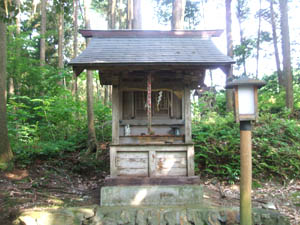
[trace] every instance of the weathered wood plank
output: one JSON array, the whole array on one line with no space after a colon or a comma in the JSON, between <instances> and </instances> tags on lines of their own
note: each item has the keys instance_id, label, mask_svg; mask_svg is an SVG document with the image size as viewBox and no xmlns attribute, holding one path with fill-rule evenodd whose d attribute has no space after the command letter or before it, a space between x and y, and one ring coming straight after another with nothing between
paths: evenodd
<instances>
[{"instance_id":1,"label":"weathered wood plank","mask_svg":"<svg viewBox=\"0 0 300 225\"><path fill-rule=\"evenodd\" d=\"M119 90L119 120L122 120L123 118L123 92Z\"/></svg>"},{"instance_id":2,"label":"weathered wood plank","mask_svg":"<svg viewBox=\"0 0 300 225\"><path fill-rule=\"evenodd\" d=\"M120 136L119 144L143 144L146 142L152 142L161 141L164 143L184 143L184 136L163 136L153 137L135 136Z\"/></svg>"},{"instance_id":3,"label":"weathered wood plank","mask_svg":"<svg viewBox=\"0 0 300 225\"><path fill-rule=\"evenodd\" d=\"M116 162L116 147L111 146L110 149L110 173L111 177L113 177L117 176L117 169L115 164Z\"/></svg>"},{"instance_id":4,"label":"weathered wood plank","mask_svg":"<svg viewBox=\"0 0 300 225\"><path fill-rule=\"evenodd\" d=\"M138 159L148 159L148 157L147 152L126 152L122 151L124 152L119 152L119 151L118 149L117 155L117 159L133 159L131 158Z\"/></svg>"},{"instance_id":5,"label":"weathered wood plank","mask_svg":"<svg viewBox=\"0 0 300 225\"><path fill-rule=\"evenodd\" d=\"M137 146L132 145L134 146L126 145L122 146L118 146L118 151L148 151L152 150L161 151L186 151L186 146L176 146L176 147L168 145L164 145L158 144L160 145L155 145L141 146L135 145Z\"/></svg>"},{"instance_id":6,"label":"weathered wood plank","mask_svg":"<svg viewBox=\"0 0 300 225\"><path fill-rule=\"evenodd\" d=\"M107 186L112 186L133 185L186 185L184 184L199 185L200 183L200 178L197 176L194 176L190 177L138 177L140 178L132 177L116 177L114 178L110 177L106 177L104 185Z\"/></svg>"},{"instance_id":7,"label":"weathered wood plank","mask_svg":"<svg viewBox=\"0 0 300 225\"><path fill-rule=\"evenodd\" d=\"M161 169L156 171L156 176L186 176L187 174L187 169L185 168L175 168L169 169L170 168L166 169Z\"/></svg>"},{"instance_id":8,"label":"weathered wood plank","mask_svg":"<svg viewBox=\"0 0 300 225\"><path fill-rule=\"evenodd\" d=\"M123 168L128 168L132 169L137 168L143 168L148 167L148 159L142 158L143 159L133 158L127 159L117 158L116 162L116 166L118 170L122 169Z\"/></svg>"},{"instance_id":9,"label":"weathered wood plank","mask_svg":"<svg viewBox=\"0 0 300 225\"><path fill-rule=\"evenodd\" d=\"M119 142L119 90L118 86L114 85L112 89L112 143L114 144L118 144Z\"/></svg>"},{"instance_id":10,"label":"weathered wood plank","mask_svg":"<svg viewBox=\"0 0 300 225\"><path fill-rule=\"evenodd\" d=\"M187 165L186 158L169 159L165 158L158 158L157 161L157 169L165 169L182 168L187 168Z\"/></svg>"},{"instance_id":11,"label":"weathered wood plank","mask_svg":"<svg viewBox=\"0 0 300 225\"><path fill-rule=\"evenodd\" d=\"M121 175L125 175L132 176L130 175L144 176L148 176L148 153L146 152L118 152L116 158L116 167L118 175L123 176Z\"/></svg>"},{"instance_id":12,"label":"weathered wood plank","mask_svg":"<svg viewBox=\"0 0 300 225\"><path fill-rule=\"evenodd\" d=\"M194 166L195 168L194 161L194 147L195 146L191 145L187 147L187 157L188 167L187 165L188 172L188 176L194 176Z\"/></svg>"},{"instance_id":13,"label":"weathered wood plank","mask_svg":"<svg viewBox=\"0 0 300 225\"><path fill-rule=\"evenodd\" d=\"M169 152L157 151L157 158L185 158L186 160L187 153L186 151L176 152Z\"/></svg>"},{"instance_id":14,"label":"weathered wood plank","mask_svg":"<svg viewBox=\"0 0 300 225\"><path fill-rule=\"evenodd\" d=\"M118 171L118 176L148 176L148 168L120 168Z\"/></svg>"},{"instance_id":15,"label":"weathered wood plank","mask_svg":"<svg viewBox=\"0 0 300 225\"><path fill-rule=\"evenodd\" d=\"M152 121L152 125L158 125L162 126L167 125L184 125L184 120L178 119L167 119L161 120L153 119ZM147 120L122 120L121 122L120 120L120 125L125 125L127 124L137 126L146 126L147 124Z\"/></svg>"},{"instance_id":16,"label":"weathered wood plank","mask_svg":"<svg viewBox=\"0 0 300 225\"><path fill-rule=\"evenodd\" d=\"M156 152L154 150L150 150L149 153L149 176L151 177L155 176L156 170Z\"/></svg>"},{"instance_id":17,"label":"weathered wood plank","mask_svg":"<svg viewBox=\"0 0 300 225\"><path fill-rule=\"evenodd\" d=\"M187 161L186 152L157 152L156 169L158 171L163 170L167 171L168 170L172 170L175 168L184 168L186 171L187 167Z\"/></svg>"},{"instance_id":18,"label":"weathered wood plank","mask_svg":"<svg viewBox=\"0 0 300 225\"><path fill-rule=\"evenodd\" d=\"M184 93L184 109L185 123L185 143L192 143L192 137L191 120L191 110L190 93L190 89L186 87L185 86Z\"/></svg>"}]
</instances>

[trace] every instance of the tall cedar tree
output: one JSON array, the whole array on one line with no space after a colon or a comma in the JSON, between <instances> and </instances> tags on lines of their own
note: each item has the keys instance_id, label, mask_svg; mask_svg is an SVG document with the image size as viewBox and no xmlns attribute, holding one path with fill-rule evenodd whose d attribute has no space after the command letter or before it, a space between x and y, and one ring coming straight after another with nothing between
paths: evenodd
<instances>
[{"instance_id":1,"label":"tall cedar tree","mask_svg":"<svg viewBox=\"0 0 300 225\"><path fill-rule=\"evenodd\" d=\"M186 3L186 0L175 0L173 1L172 10L172 20L171 22L172 30L177 30L184 29L184 15Z\"/></svg>"},{"instance_id":2,"label":"tall cedar tree","mask_svg":"<svg viewBox=\"0 0 300 225\"><path fill-rule=\"evenodd\" d=\"M143 0L133 0L133 16L132 25L132 29L142 29L142 22L141 5L141 1Z\"/></svg>"},{"instance_id":3,"label":"tall cedar tree","mask_svg":"<svg viewBox=\"0 0 300 225\"><path fill-rule=\"evenodd\" d=\"M279 3L280 7L281 19L281 24L282 46L283 74L285 83L286 97L286 107L292 111L293 111L294 106L293 89L293 79L291 65L290 44L289 30L288 15L288 0L280 0Z\"/></svg>"},{"instance_id":4,"label":"tall cedar tree","mask_svg":"<svg viewBox=\"0 0 300 225\"><path fill-rule=\"evenodd\" d=\"M226 12L226 27L227 47L227 55L233 58L233 48L232 31L232 27L231 8L231 4L232 0L225 0ZM233 92L231 89L227 89L226 92L226 110L228 111L232 111L233 109ZM226 72L226 82L230 81L232 79L233 75L233 69L231 65Z\"/></svg>"},{"instance_id":5,"label":"tall cedar tree","mask_svg":"<svg viewBox=\"0 0 300 225\"><path fill-rule=\"evenodd\" d=\"M73 58L75 58L78 54L78 16L79 4L78 0L73 0L73 25L74 29L73 38ZM72 92L72 95L77 97L75 98L77 99L78 97L78 89L77 80L77 76L75 72L73 72Z\"/></svg>"},{"instance_id":6,"label":"tall cedar tree","mask_svg":"<svg viewBox=\"0 0 300 225\"><path fill-rule=\"evenodd\" d=\"M276 65L277 70L278 82L280 87L284 87L284 79L282 73L280 60L278 46L277 28L276 23L276 19L274 9L274 0L270 0L270 20L272 28L272 36L274 49Z\"/></svg>"},{"instance_id":7,"label":"tall cedar tree","mask_svg":"<svg viewBox=\"0 0 300 225\"><path fill-rule=\"evenodd\" d=\"M6 108L6 98L5 100L6 92L6 25L4 21L0 17L0 168L6 167L8 162L13 158L13 154L10 145L8 137L7 121Z\"/></svg>"},{"instance_id":8,"label":"tall cedar tree","mask_svg":"<svg viewBox=\"0 0 300 225\"><path fill-rule=\"evenodd\" d=\"M64 67L63 46L64 48L64 4L63 6L64 2L60 3L60 7L58 17L58 67L59 69L63 69ZM60 85L64 83L62 79L59 83Z\"/></svg>"},{"instance_id":9,"label":"tall cedar tree","mask_svg":"<svg viewBox=\"0 0 300 225\"><path fill-rule=\"evenodd\" d=\"M257 51L256 58L256 79L258 79L259 67L259 56L260 50L261 28L261 20L262 6L262 2L263 1L259 0L259 4L258 21L258 27L257 36L256 51Z\"/></svg>"},{"instance_id":10,"label":"tall cedar tree","mask_svg":"<svg viewBox=\"0 0 300 225\"><path fill-rule=\"evenodd\" d=\"M46 10L47 0L41 0L41 20L40 37L40 64L42 67L45 63L45 56L46 48L45 43L46 25Z\"/></svg>"},{"instance_id":11,"label":"tall cedar tree","mask_svg":"<svg viewBox=\"0 0 300 225\"><path fill-rule=\"evenodd\" d=\"M239 25L240 35L240 44L241 46L245 45L244 29L242 26L243 22L245 21L247 17L248 11L247 1L245 0L237 0L237 16ZM242 62L244 71L243 74L246 75L247 75L246 64L246 53L244 49L242 52ZM245 46L244 47L245 49Z\"/></svg>"},{"instance_id":12,"label":"tall cedar tree","mask_svg":"<svg viewBox=\"0 0 300 225\"><path fill-rule=\"evenodd\" d=\"M93 77L92 72L91 70L87 70L86 74L87 74L86 86L87 100L87 107L88 127L88 152L93 152L97 150L97 142L95 128L94 122L93 97ZM91 2L91 0L84 0L84 10L85 28L87 29L91 29L90 22L89 13ZM88 45L90 40L88 38L86 41L86 45Z\"/></svg>"}]
</instances>

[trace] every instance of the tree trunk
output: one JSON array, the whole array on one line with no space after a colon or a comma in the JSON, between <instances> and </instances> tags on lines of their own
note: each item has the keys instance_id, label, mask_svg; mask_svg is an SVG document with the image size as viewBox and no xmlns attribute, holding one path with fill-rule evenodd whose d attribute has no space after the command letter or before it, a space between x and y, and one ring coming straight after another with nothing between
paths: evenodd
<instances>
[{"instance_id":1,"label":"tree trunk","mask_svg":"<svg viewBox=\"0 0 300 225\"><path fill-rule=\"evenodd\" d=\"M73 0L73 24L74 28L73 39L73 58L75 58L78 54L78 13L79 7L78 0ZM76 100L78 97L78 92L77 77L75 72L73 72L72 92L72 95L76 97Z\"/></svg>"},{"instance_id":2,"label":"tree trunk","mask_svg":"<svg viewBox=\"0 0 300 225\"><path fill-rule=\"evenodd\" d=\"M237 14L239 26L240 36L240 45L244 45L244 34L242 26L242 11L240 3L241 0L238 0L237 3ZM244 72L244 75L247 75L246 64L246 60L245 51L243 51L242 56L242 60Z\"/></svg>"},{"instance_id":3,"label":"tree trunk","mask_svg":"<svg viewBox=\"0 0 300 225\"><path fill-rule=\"evenodd\" d=\"M274 12L273 1L275 0L270 0L270 15L272 30L272 34L274 49L275 57L277 72L278 79L278 83L280 87L284 87L284 79L282 73L280 61L279 54L278 45L277 30L275 17Z\"/></svg>"},{"instance_id":4,"label":"tree trunk","mask_svg":"<svg viewBox=\"0 0 300 225\"><path fill-rule=\"evenodd\" d=\"M46 25L46 8L47 0L41 0L41 22L40 39L40 66L43 66L45 63L45 56L46 48L45 43Z\"/></svg>"},{"instance_id":5,"label":"tree trunk","mask_svg":"<svg viewBox=\"0 0 300 225\"><path fill-rule=\"evenodd\" d=\"M58 67L59 69L63 69L64 67L63 60L63 51L64 33L64 10L63 5L61 5L60 10L58 17L59 17L58 20ZM59 85L62 85L63 83L63 78L60 82L59 80Z\"/></svg>"},{"instance_id":6,"label":"tree trunk","mask_svg":"<svg viewBox=\"0 0 300 225\"><path fill-rule=\"evenodd\" d=\"M257 47L256 62L256 79L258 79L259 67L259 59L260 47L261 31L261 8L262 10L261 5L261 0L259 0L259 8L258 23L257 40L257 44L256 49Z\"/></svg>"},{"instance_id":7,"label":"tree trunk","mask_svg":"<svg viewBox=\"0 0 300 225\"><path fill-rule=\"evenodd\" d=\"M87 107L88 127L88 152L90 153L97 150L97 142L95 128L94 123L93 96L93 79L92 72L91 70L87 70L86 90L87 94ZM89 12L91 1L92 0L84 0L84 6L85 28L87 29L91 29L90 23ZM88 45L89 41L87 38L86 45Z\"/></svg>"},{"instance_id":8,"label":"tree trunk","mask_svg":"<svg viewBox=\"0 0 300 225\"><path fill-rule=\"evenodd\" d=\"M0 22L0 169L6 168L8 164L13 157L13 154L10 145L8 137L7 121L6 108L6 102L5 98L6 88L6 25L1 19Z\"/></svg>"},{"instance_id":9,"label":"tree trunk","mask_svg":"<svg viewBox=\"0 0 300 225\"><path fill-rule=\"evenodd\" d=\"M233 48L232 31L232 27L231 8L231 4L232 0L225 0L226 10L226 27L227 47L227 55L233 58ZM229 111L233 111L233 90L231 89L227 89L226 92L226 109L229 113ZM231 65L230 68L228 68L226 75L226 83L230 81L231 80L233 75L233 70Z\"/></svg>"},{"instance_id":10,"label":"tree trunk","mask_svg":"<svg viewBox=\"0 0 300 225\"><path fill-rule=\"evenodd\" d=\"M175 0L173 1L172 10L172 14L171 29L174 30L179 30L184 29L184 14L185 10L186 0Z\"/></svg>"},{"instance_id":11,"label":"tree trunk","mask_svg":"<svg viewBox=\"0 0 300 225\"><path fill-rule=\"evenodd\" d=\"M109 11L108 26L109 29L115 29L116 21L116 0L109 0Z\"/></svg>"},{"instance_id":12,"label":"tree trunk","mask_svg":"<svg viewBox=\"0 0 300 225\"><path fill-rule=\"evenodd\" d=\"M283 75L285 78L286 100L286 107L292 111L293 111L294 102L293 95L293 79L291 66L290 45L289 29L288 18L288 0L280 0L279 2L280 6L281 20L281 26L282 44L283 64Z\"/></svg>"},{"instance_id":13,"label":"tree trunk","mask_svg":"<svg viewBox=\"0 0 300 225\"><path fill-rule=\"evenodd\" d=\"M132 29L133 12L133 0L128 0L127 5L127 29Z\"/></svg>"},{"instance_id":14,"label":"tree trunk","mask_svg":"<svg viewBox=\"0 0 300 225\"><path fill-rule=\"evenodd\" d=\"M141 5L141 1L143 0L133 0L133 14L132 29L142 29L142 20Z\"/></svg>"}]
</instances>

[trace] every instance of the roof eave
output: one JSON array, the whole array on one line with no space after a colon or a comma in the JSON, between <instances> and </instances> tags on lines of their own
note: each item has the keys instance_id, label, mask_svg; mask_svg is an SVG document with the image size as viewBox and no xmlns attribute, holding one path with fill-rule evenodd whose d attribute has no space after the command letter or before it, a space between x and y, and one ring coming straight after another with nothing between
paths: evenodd
<instances>
[{"instance_id":1,"label":"roof eave","mask_svg":"<svg viewBox=\"0 0 300 225\"><path fill-rule=\"evenodd\" d=\"M151 30L79 30L79 32L83 37L88 38L96 37L99 38L129 38L127 37L136 38L164 38L168 37L185 38L198 37L196 38L203 37L201 38L219 37L223 32L223 30L219 29L215 29L217 30L173 30L169 31Z\"/></svg>"}]
</instances>

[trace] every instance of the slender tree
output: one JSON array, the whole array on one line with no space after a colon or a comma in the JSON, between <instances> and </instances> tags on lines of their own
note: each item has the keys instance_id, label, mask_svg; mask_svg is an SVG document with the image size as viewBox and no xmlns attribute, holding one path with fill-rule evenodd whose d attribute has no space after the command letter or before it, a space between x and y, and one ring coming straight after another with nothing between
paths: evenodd
<instances>
[{"instance_id":1,"label":"slender tree","mask_svg":"<svg viewBox=\"0 0 300 225\"><path fill-rule=\"evenodd\" d=\"M60 5L58 17L58 67L59 69L63 69L64 67L63 47L64 47L64 8L63 1ZM59 82L60 86L62 84L64 84L63 79Z\"/></svg>"},{"instance_id":2,"label":"slender tree","mask_svg":"<svg viewBox=\"0 0 300 225\"><path fill-rule=\"evenodd\" d=\"M97 142L95 129L94 122L94 118L93 101L94 103L93 96L93 79L92 72L91 70L87 70L86 90L87 94L87 107L88 127L88 152L92 152L96 150L97 150ZM89 12L91 3L91 0L84 0L84 12L85 28L87 29L91 29L90 22ZM89 43L89 39L86 40L86 45L90 44Z\"/></svg>"},{"instance_id":3,"label":"slender tree","mask_svg":"<svg viewBox=\"0 0 300 225\"><path fill-rule=\"evenodd\" d=\"M40 64L42 67L45 63L46 48L45 43L46 25L46 18L47 18L46 14L46 10L47 0L41 0L41 20L40 37Z\"/></svg>"},{"instance_id":4,"label":"slender tree","mask_svg":"<svg viewBox=\"0 0 300 225\"><path fill-rule=\"evenodd\" d=\"M231 4L232 0L225 0L226 12L226 28L227 46L227 55L233 58L233 48L232 31L232 27L231 8ZM233 109L233 92L231 89L227 89L226 92L226 110L228 111L232 111ZM230 68L228 68L226 75L226 82L227 82L232 79L233 74L233 70L231 65Z\"/></svg>"},{"instance_id":5,"label":"slender tree","mask_svg":"<svg viewBox=\"0 0 300 225\"><path fill-rule=\"evenodd\" d=\"M274 0L270 0L270 21L272 28L272 36L274 49L276 65L277 70L278 82L280 87L284 87L284 79L282 73L280 60L278 46L278 39L277 32L276 19L274 9Z\"/></svg>"},{"instance_id":6,"label":"slender tree","mask_svg":"<svg viewBox=\"0 0 300 225\"><path fill-rule=\"evenodd\" d=\"M244 73L244 75L247 75L246 64L246 41L244 35L244 29L242 26L243 23L247 18L249 11L249 9L247 5L247 1L245 0L237 0L237 16L239 25L240 35L240 45L242 46L242 50L241 54L243 67Z\"/></svg>"},{"instance_id":7,"label":"slender tree","mask_svg":"<svg viewBox=\"0 0 300 225\"><path fill-rule=\"evenodd\" d=\"M108 28L111 29L115 29L116 27L115 28L116 24L116 0L109 0L109 8L108 23Z\"/></svg>"},{"instance_id":8,"label":"slender tree","mask_svg":"<svg viewBox=\"0 0 300 225\"><path fill-rule=\"evenodd\" d=\"M73 58L75 58L78 54L78 15L79 5L78 0L73 0L73 25L74 29L73 38ZM75 72L73 72L72 93L72 95L78 97L78 92L77 77Z\"/></svg>"},{"instance_id":9,"label":"slender tree","mask_svg":"<svg viewBox=\"0 0 300 225\"><path fill-rule=\"evenodd\" d=\"M132 29L133 12L133 0L127 0L127 29Z\"/></svg>"},{"instance_id":10,"label":"slender tree","mask_svg":"<svg viewBox=\"0 0 300 225\"><path fill-rule=\"evenodd\" d=\"M262 6L262 2L263 1L259 0L259 7L258 18L258 22L257 39L256 48L257 52L256 57L256 78L258 78L259 68L259 56L260 50L261 28L261 16Z\"/></svg>"},{"instance_id":11,"label":"slender tree","mask_svg":"<svg viewBox=\"0 0 300 225\"><path fill-rule=\"evenodd\" d=\"M4 21L0 17L0 168L6 168L11 159L13 158L13 154L10 145L8 137L7 121L6 110L6 98L5 100L6 92L6 25Z\"/></svg>"},{"instance_id":12,"label":"slender tree","mask_svg":"<svg viewBox=\"0 0 300 225\"><path fill-rule=\"evenodd\" d=\"M142 29L142 15L141 8L142 0L133 0L133 16L132 25L132 29Z\"/></svg>"},{"instance_id":13,"label":"slender tree","mask_svg":"<svg viewBox=\"0 0 300 225\"><path fill-rule=\"evenodd\" d=\"M285 80L286 100L286 107L292 111L293 111L294 106L293 89L293 78L291 65L290 44L289 30L288 15L288 0L279 0L280 11L281 17L280 21L282 40L283 72L283 76L285 77L284 82Z\"/></svg>"},{"instance_id":14,"label":"slender tree","mask_svg":"<svg viewBox=\"0 0 300 225\"><path fill-rule=\"evenodd\" d=\"M184 29L184 15L186 3L186 0L175 0L173 1L172 10L172 17L171 24L172 30Z\"/></svg>"}]
</instances>

